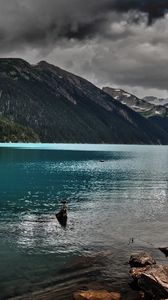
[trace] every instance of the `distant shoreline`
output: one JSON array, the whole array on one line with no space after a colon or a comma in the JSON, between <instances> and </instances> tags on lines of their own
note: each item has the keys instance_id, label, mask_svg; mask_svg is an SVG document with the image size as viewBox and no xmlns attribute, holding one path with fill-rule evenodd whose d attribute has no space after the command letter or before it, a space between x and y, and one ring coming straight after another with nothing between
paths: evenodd
<instances>
[{"instance_id":1,"label":"distant shoreline","mask_svg":"<svg viewBox=\"0 0 168 300\"><path fill-rule=\"evenodd\" d=\"M88 151L113 151L117 150L121 150L121 146L125 152L126 148L129 148L127 149L134 147L142 149L145 147L154 147L158 148L159 147L163 147L167 148L168 146L168 145L145 144L103 144L105 143L99 144L91 144L85 143L87 144L81 143L30 143L21 143L23 142L12 143L8 142L10 143L0 143L0 148L18 148L23 149L21 148L28 149L33 149L62 150L72 150L77 151L75 150Z\"/></svg>"}]
</instances>

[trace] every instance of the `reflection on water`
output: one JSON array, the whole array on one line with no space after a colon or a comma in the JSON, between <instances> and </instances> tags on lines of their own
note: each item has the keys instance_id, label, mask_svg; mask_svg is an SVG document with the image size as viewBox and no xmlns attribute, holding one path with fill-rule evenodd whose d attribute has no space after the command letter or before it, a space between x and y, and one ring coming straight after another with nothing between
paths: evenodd
<instances>
[{"instance_id":1,"label":"reflection on water","mask_svg":"<svg viewBox=\"0 0 168 300\"><path fill-rule=\"evenodd\" d=\"M129 238L134 237L136 242L134 248L144 247L155 248L166 245L168 238L167 228L168 198L168 172L167 168L168 158L168 147L136 146L106 146L102 146L104 151L100 151L99 146L91 146L91 151L82 151L48 150L32 149L19 149L18 144L16 148L0 148L0 253L1 257L0 268L0 284L1 296L6 297L40 287L42 283L56 282L56 278L61 278L58 272L72 257L93 255L96 251L110 251L109 259L103 272L105 278L110 280L121 277L122 273L126 274L127 266L123 267L130 254ZM63 197L69 200L69 212L68 225L66 229L62 229L56 220L55 213L60 207L60 201ZM159 259L163 259L159 252L155 251Z\"/></svg>"}]
</instances>

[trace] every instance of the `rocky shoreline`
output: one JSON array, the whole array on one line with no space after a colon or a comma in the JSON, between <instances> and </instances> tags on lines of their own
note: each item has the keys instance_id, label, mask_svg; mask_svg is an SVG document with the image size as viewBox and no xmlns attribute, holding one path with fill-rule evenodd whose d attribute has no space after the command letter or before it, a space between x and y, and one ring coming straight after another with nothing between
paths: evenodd
<instances>
[{"instance_id":1,"label":"rocky shoreline","mask_svg":"<svg viewBox=\"0 0 168 300\"><path fill-rule=\"evenodd\" d=\"M155 259L149 254L145 252L139 252L131 255L129 262L131 268L129 272L131 278L130 285L133 290L139 292L136 299L139 300L162 300L168 298L168 266L157 264ZM104 290L91 290L87 291L80 291L73 294L73 299L76 300L124 300L124 299L119 292L111 292ZM163 252L161 248L160 250L167 256L167 253L165 253L166 247Z\"/></svg>"},{"instance_id":2,"label":"rocky shoreline","mask_svg":"<svg viewBox=\"0 0 168 300\"><path fill-rule=\"evenodd\" d=\"M132 254L127 265L128 271L128 280L123 284L122 278L118 285L113 284L113 278L110 282L102 279L99 272L100 264L97 269L97 275L94 280L90 277L91 273L87 271L93 264L97 265L97 262L101 263L101 256L82 258L64 270L65 274L75 271L80 270L77 277L72 279L71 288L64 283L54 285L56 286L47 287L39 291L13 298L13 300L56 300L54 299L61 300L162 300L168 298L168 266L157 263L153 256L143 251L138 251ZM83 271L88 280L80 282L80 277ZM166 253L160 249L165 255L166 257ZM130 264L130 270L128 269ZM77 284L74 284L75 280Z\"/></svg>"},{"instance_id":3,"label":"rocky shoreline","mask_svg":"<svg viewBox=\"0 0 168 300\"><path fill-rule=\"evenodd\" d=\"M164 265L157 264L155 259L149 254L145 252L140 252L131 255L129 262L131 268L129 272L130 276L130 287L134 290L138 292L136 300L162 300L168 298L168 266ZM121 296L120 292L111 292L104 290L89 290L87 291L82 291L76 292L72 295L74 300L120 300L125 298ZM167 256L166 247L163 252L160 248L160 250Z\"/></svg>"}]
</instances>

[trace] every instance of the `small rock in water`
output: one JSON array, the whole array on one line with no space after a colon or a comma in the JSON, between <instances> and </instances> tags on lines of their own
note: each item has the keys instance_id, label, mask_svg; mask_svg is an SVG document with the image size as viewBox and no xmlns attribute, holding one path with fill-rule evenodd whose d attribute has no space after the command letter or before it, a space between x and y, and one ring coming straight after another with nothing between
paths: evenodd
<instances>
[{"instance_id":1,"label":"small rock in water","mask_svg":"<svg viewBox=\"0 0 168 300\"><path fill-rule=\"evenodd\" d=\"M85 291L75 292L73 295L74 300L121 300L121 296L120 293L116 292L109 292L105 290L87 290L89 291Z\"/></svg>"},{"instance_id":2,"label":"small rock in water","mask_svg":"<svg viewBox=\"0 0 168 300\"><path fill-rule=\"evenodd\" d=\"M141 253L132 254L130 258L129 263L131 267L131 268L136 267L140 267L140 268L145 266L150 265L156 264L156 262L154 258L149 254L145 252L139 252Z\"/></svg>"}]
</instances>

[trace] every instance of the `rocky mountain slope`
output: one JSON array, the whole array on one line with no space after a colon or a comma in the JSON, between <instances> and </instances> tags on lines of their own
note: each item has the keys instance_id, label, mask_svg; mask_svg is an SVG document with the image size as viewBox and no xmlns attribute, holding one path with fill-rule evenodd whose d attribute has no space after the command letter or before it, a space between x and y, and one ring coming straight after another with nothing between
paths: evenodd
<instances>
[{"instance_id":1,"label":"rocky mountain slope","mask_svg":"<svg viewBox=\"0 0 168 300\"><path fill-rule=\"evenodd\" d=\"M41 62L36 65L31 65L25 61L20 59L0 59L0 115L9 119L25 127L31 128L39 137L41 142L70 142L93 143L111 143L168 144L168 136L167 132L154 124L107 94L86 80L72 74L45 62Z\"/></svg>"},{"instance_id":2,"label":"rocky mountain slope","mask_svg":"<svg viewBox=\"0 0 168 300\"><path fill-rule=\"evenodd\" d=\"M156 106L164 106L168 108L168 98L159 98L152 96L147 96L142 99L149 103L154 104Z\"/></svg>"},{"instance_id":3,"label":"rocky mountain slope","mask_svg":"<svg viewBox=\"0 0 168 300\"><path fill-rule=\"evenodd\" d=\"M164 130L164 131L168 132L168 108L166 105L166 100L164 101L155 100L158 98L152 97L146 97L142 99L140 99L134 95L126 92L124 90L111 88L109 87L104 87L103 90L105 92L116 99L118 101L126 105L143 116L147 118L154 124L158 126ZM160 103L164 103L164 105L160 105Z\"/></svg>"},{"instance_id":4,"label":"rocky mountain slope","mask_svg":"<svg viewBox=\"0 0 168 300\"><path fill-rule=\"evenodd\" d=\"M128 93L125 91L121 89L117 89L109 87L104 87L103 90L105 92L111 96L118 101L122 102L121 103L126 105L135 111L146 117L159 116L157 115L164 116L162 117L168 116L168 108L163 105L160 105L158 102L157 105L156 105L152 103L154 101L147 101L148 97L141 99L132 94Z\"/></svg>"}]
</instances>

